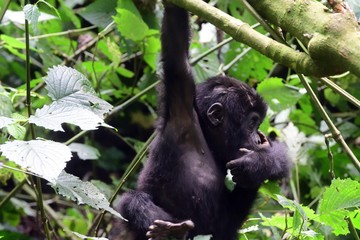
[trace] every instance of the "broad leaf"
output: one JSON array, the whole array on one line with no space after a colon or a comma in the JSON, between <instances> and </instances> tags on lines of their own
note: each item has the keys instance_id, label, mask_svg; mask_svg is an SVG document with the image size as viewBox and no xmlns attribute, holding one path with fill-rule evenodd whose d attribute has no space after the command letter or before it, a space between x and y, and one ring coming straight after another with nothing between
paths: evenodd
<instances>
[{"instance_id":1,"label":"broad leaf","mask_svg":"<svg viewBox=\"0 0 360 240\"><path fill-rule=\"evenodd\" d=\"M128 11L130 10L122 9L117 9L117 14L114 18L115 23L116 21L117 27L118 29L122 36L123 36L134 41L139 41L145 38L149 29L145 22L139 17L134 14L135 13Z\"/></svg>"},{"instance_id":2,"label":"broad leaf","mask_svg":"<svg viewBox=\"0 0 360 240\"><path fill-rule=\"evenodd\" d=\"M302 96L303 95L300 91L293 90L287 87L282 83L282 79L278 78L272 78L265 80L257 85L257 92L262 95L265 100L269 105L271 109L278 112L285 109L295 105Z\"/></svg>"},{"instance_id":3,"label":"broad leaf","mask_svg":"<svg viewBox=\"0 0 360 240\"><path fill-rule=\"evenodd\" d=\"M120 218L124 218L120 214L110 207L110 204L103 193L100 192L98 188L95 187L92 183L88 182L83 182L77 177L73 175L66 173L64 170L52 185L51 185L58 193L75 201L79 204L86 204L96 209L102 209L107 211L111 213Z\"/></svg>"},{"instance_id":4,"label":"broad leaf","mask_svg":"<svg viewBox=\"0 0 360 240\"><path fill-rule=\"evenodd\" d=\"M347 222L345 221L345 217L349 217L351 213L350 210L351 209L360 207L360 183L356 181L349 179L334 179L331 184L330 187L325 190L323 197L320 202L319 209L320 217L321 221L327 225L331 226L335 235L345 234L349 233L348 226Z\"/></svg>"},{"instance_id":5,"label":"broad leaf","mask_svg":"<svg viewBox=\"0 0 360 240\"><path fill-rule=\"evenodd\" d=\"M9 134L17 140L21 140L25 139L26 133L26 128L23 126L17 123L13 123L15 124L11 124L6 127Z\"/></svg>"},{"instance_id":6,"label":"broad leaf","mask_svg":"<svg viewBox=\"0 0 360 240\"><path fill-rule=\"evenodd\" d=\"M83 144L77 143L71 143L69 146L72 152L76 152L79 158L83 160L89 160L98 159L100 155L99 151L95 148L94 147Z\"/></svg>"},{"instance_id":7,"label":"broad leaf","mask_svg":"<svg viewBox=\"0 0 360 240\"><path fill-rule=\"evenodd\" d=\"M49 70L48 77L43 78L47 85L48 94L54 101L50 106L46 105L41 109L37 109L35 116L31 116L29 120L32 123L56 131L64 131L60 124L67 123L77 125L84 130L89 130L96 129L100 126L110 127L109 125L105 124L103 120L104 114L109 112L112 107L109 103L97 97L94 90L91 86L90 81L86 79L86 77L74 69L62 66L57 66Z\"/></svg>"},{"instance_id":8,"label":"broad leaf","mask_svg":"<svg viewBox=\"0 0 360 240\"><path fill-rule=\"evenodd\" d=\"M51 182L53 182L59 175L66 165L66 162L70 160L72 155L70 149L66 145L59 143L47 140L40 140L22 141L16 140L12 142L7 142L0 146L0 150L3 156L7 157L8 159L36 174Z\"/></svg>"},{"instance_id":9,"label":"broad leaf","mask_svg":"<svg viewBox=\"0 0 360 240\"><path fill-rule=\"evenodd\" d=\"M63 123L68 123L73 124L79 126L83 130L94 130L101 126L110 127L109 125L105 124L103 120L92 112L82 108L62 102L55 102L49 106L47 104L42 108L36 110L35 115L29 118L29 122L55 131L64 131L61 125Z\"/></svg>"},{"instance_id":10,"label":"broad leaf","mask_svg":"<svg viewBox=\"0 0 360 240\"><path fill-rule=\"evenodd\" d=\"M90 81L82 74L74 69L68 67L62 66L56 66L50 69L49 68L48 76L44 78L45 83L47 84L46 88L48 91L48 95L55 101L59 101L87 109L93 112L102 118L104 114L109 112L112 107L110 104L96 96L95 92L91 85Z\"/></svg>"}]
</instances>

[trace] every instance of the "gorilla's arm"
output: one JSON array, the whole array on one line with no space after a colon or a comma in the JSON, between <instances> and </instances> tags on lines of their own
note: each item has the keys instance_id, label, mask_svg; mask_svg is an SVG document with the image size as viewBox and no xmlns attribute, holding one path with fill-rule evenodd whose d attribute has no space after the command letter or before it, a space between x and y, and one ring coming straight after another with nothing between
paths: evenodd
<instances>
[{"instance_id":1,"label":"gorilla's arm","mask_svg":"<svg viewBox=\"0 0 360 240\"><path fill-rule=\"evenodd\" d=\"M190 120L186 117L191 117L193 113L193 104L195 92L195 85L189 62L189 52L190 30L188 13L184 10L171 4L164 3L164 15L162 23L161 35L162 51L162 62L163 66L162 85L160 91L160 103L162 104L160 107L160 113L164 122L181 120L180 127L183 127L185 120Z\"/></svg>"}]
</instances>

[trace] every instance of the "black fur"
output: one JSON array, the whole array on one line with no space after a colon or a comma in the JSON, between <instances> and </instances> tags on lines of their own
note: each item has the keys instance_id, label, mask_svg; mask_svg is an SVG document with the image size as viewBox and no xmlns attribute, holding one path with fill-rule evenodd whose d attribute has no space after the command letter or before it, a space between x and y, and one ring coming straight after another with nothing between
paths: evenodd
<instances>
[{"instance_id":1,"label":"black fur","mask_svg":"<svg viewBox=\"0 0 360 240\"><path fill-rule=\"evenodd\" d=\"M152 145L148 159L139 177L137 188L122 195L119 209L122 215L128 219L128 223L122 222L115 230L112 239L147 239L146 233L152 235L152 239L164 239L168 235L174 235L180 238L191 238L199 234L212 234L214 240L229 240L236 239L237 231L247 216L254 200L259 186L266 179L277 179L287 176L289 169L289 163L285 147L280 143L270 142L258 131L258 127L265 117L267 106L256 92L245 84L229 77L214 77L195 87L194 81L188 59L190 28L187 12L174 6L166 5L165 9L161 35L162 47L163 77L159 100L159 123L157 127L157 136ZM227 169L231 171L236 185L234 191L229 191L224 184ZM186 227L180 227L180 233L175 231L176 227L172 223L183 223ZM119 232L126 232L126 237L121 238ZM165 225L159 224L156 220L166 221ZM195 228L190 225L186 220L193 221Z\"/></svg>"}]
</instances>

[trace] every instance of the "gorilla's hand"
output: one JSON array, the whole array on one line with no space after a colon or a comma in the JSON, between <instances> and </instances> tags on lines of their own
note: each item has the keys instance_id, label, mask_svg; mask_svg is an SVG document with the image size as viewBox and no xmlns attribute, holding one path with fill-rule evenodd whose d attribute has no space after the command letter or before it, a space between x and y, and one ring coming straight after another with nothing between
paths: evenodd
<instances>
[{"instance_id":1,"label":"gorilla's hand","mask_svg":"<svg viewBox=\"0 0 360 240\"><path fill-rule=\"evenodd\" d=\"M264 161L261 156L259 152L252 151L242 147L239 151L239 158L233 160L227 163L226 166L230 171L232 175L232 180L239 186L246 188L258 188L265 179L264 177L266 169L263 169L261 162Z\"/></svg>"},{"instance_id":2,"label":"gorilla's hand","mask_svg":"<svg viewBox=\"0 0 360 240\"><path fill-rule=\"evenodd\" d=\"M261 144L261 147L256 151L243 148L239 149L239 154L237 159L232 160L228 162L226 166L230 171L233 176L232 179L237 185L238 187L249 188L257 188L267 179L274 180L282 178L288 176L290 167L290 161L287 154L287 150L284 144L276 141L271 143L266 141L265 144Z\"/></svg>"}]
</instances>

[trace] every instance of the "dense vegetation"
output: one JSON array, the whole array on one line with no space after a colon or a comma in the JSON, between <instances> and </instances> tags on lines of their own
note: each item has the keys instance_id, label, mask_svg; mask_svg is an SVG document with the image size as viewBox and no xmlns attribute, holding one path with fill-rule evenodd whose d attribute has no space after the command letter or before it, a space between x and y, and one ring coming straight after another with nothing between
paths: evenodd
<instances>
[{"instance_id":1,"label":"dense vegetation","mask_svg":"<svg viewBox=\"0 0 360 240\"><path fill-rule=\"evenodd\" d=\"M105 239L111 226L111 218L121 217L112 207L118 195L134 186L138 170L146 159L147 148L153 137L153 128L156 118L156 86L158 82L157 68L160 50L159 25L162 14L162 5L159 1L125 0L57 0L22 2L0 0L0 153L0 239L60 239L87 239ZM348 72L328 78L304 77L234 40L194 14L192 18L193 38L191 46L191 58L197 82L218 74L226 74L245 81L263 96L271 109L260 129L267 134L276 134L287 144L293 163L292 176L278 187L277 183L267 182L260 190L259 197L248 220L239 232L239 239L359 239L357 232L360 228L359 208L360 204L360 165L356 158L360 155L360 91L359 76ZM279 33L278 27L265 24L260 27L253 11L239 1L212 1L219 9L247 23L263 34L272 27ZM289 46L302 52L308 52L304 44L284 31L284 38ZM360 6L352 5L355 14ZM208 235L197 239L209 239Z\"/></svg>"}]
</instances>

